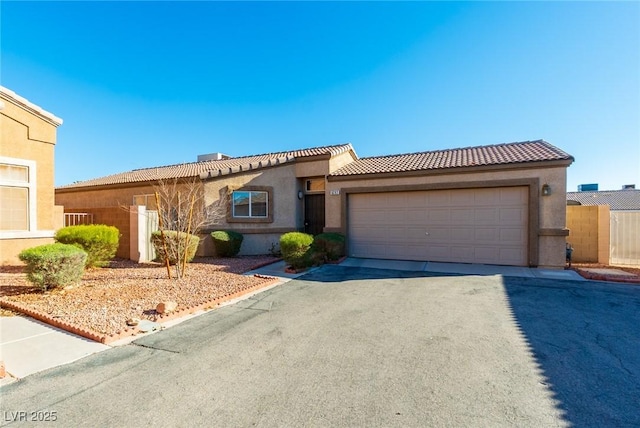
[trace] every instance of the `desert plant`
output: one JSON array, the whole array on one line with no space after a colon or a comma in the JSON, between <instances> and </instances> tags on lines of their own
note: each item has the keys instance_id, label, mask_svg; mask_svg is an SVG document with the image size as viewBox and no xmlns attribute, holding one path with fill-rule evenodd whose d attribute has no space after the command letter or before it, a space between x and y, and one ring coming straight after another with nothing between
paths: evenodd
<instances>
[{"instance_id":1,"label":"desert plant","mask_svg":"<svg viewBox=\"0 0 640 428\"><path fill-rule=\"evenodd\" d=\"M219 257L235 257L239 253L243 239L243 235L237 232L231 231L215 231L211 233L214 244L216 253Z\"/></svg>"},{"instance_id":2,"label":"desert plant","mask_svg":"<svg viewBox=\"0 0 640 428\"><path fill-rule=\"evenodd\" d=\"M280 247L283 258L292 268L302 268L311 266L313 264L311 246L313 242L313 237L312 235L300 232L291 232L283 234L280 238Z\"/></svg>"},{"instance_id":3,"label":"desert plant","mask_svg":"<svg viewBox=\"0 0 640 428\"><path fill-rule=\"evenodd\" d=\"M312 248L317 253L325 260L334 261L345 255L345 236L339 233L322 233L315 236Z\"/></svg>"},{"instance_id":4,"label":"desert plant","mask_svg":"<svg viewBox=\"0 0 640 428\"><path fill-rule=\"evenodd\" d=\"M18 256L20 260L26 263L26 271L28 280L45 291L49 288L60 286L70 285L79 282L82 276L87 258L87 253L78 246L59 243L38 246L23 250Z\"/></svg>"},{"instance_id":5,"label":"desert plant","mask_svg":"<svg viewBox=\"0 0 640 428\"><path fill-rule=\"evenodd\" d=\"M272 242L271 245L270 249L268 250L270 255L280 258L282 257L282 253L280 249L279 242Z\"/></svg>"},{"instance_id":6,"label":"desert plant","mask_svg":"<svg viewBox=\"0 0 640 428\"><path fill-rule=\"evenodd\" d=\"M120 234L118 229L114 226L100 225L76 225L62 228L57 231L55 235L56 242L64 244L74 245L84 250L88 255L86 261L86 267L95 267L107 265L109 261L115 257L118 247Z\"/></svg>"},{"instance_id":7,"label":"desert plant","mask_svg":"<svg viewBox=\"0 0 640 428\"><path fill-rule=\"evenodd\" d=\"M195 256L200 240L198 236L181 232L166 230L164 231L154 231L151 236L151 241L155 249L157 260L164 264L168 260L170 265L175 265L179 266L178 262L182 263L186 254L186 262L191 262Z\"/></svg>"},{"instance_id":8,"label":"desert plant","mask_svg":"<svg viewBox=\"0 0 640 428\"><path fill-rule=\"evenodd\" d=\"M162 261L172 261L175 265L174 274L175 279L184 278L187 267L187 261L191 261L195 254L195 250L191 253L192 245L186 245L187 241L186 236L197 236L202 229L219 223L226 217L227 199L226 193L221 193L220 197L211 203L207 202L204 186L199 177L185 180L161 180L154 186L155 204L158 215L158 224L160 232L160 245L153 244L156 249L161 248L162 255L166 244L170 258L159 257ZM180 232L182 240L177 239L174 243L163 243L163 236L172 232ZM168 278L172 277L170 265L166 263Z\"/></svg>"}]
</instances>

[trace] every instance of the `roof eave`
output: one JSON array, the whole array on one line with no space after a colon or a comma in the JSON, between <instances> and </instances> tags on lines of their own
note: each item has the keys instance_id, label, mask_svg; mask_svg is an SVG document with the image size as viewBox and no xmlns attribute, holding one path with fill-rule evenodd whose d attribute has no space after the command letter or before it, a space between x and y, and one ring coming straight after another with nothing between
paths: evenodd
<instances>
[{"instance_id":1,"label":"roof eave","mask_svg":"<svg viewBox=\"0 0 640 428\"><path fill-rule=\"evenodd\" d=\"M56 127L60 126L64 120L60 118L22 97L6 87L0 86L0 97L13 104L29 112ZM4 106L0 106L0 110L5 107Z\"/></svg>"},{"instance_id":2,"label":"roof eave","mask_svg":"<svg viewBox=\"0 0 640 428\"><path fill-rule=\"evenodd\" d=\"M519 169L568 167L573 161L573 157L568 159L514 163L494 165L487 165L463 167L455 167L432 169L427 169L406 171L388 172L373 173L346 175L330 175L326 178L329 182L333 182L355 180L406 177L432 175L434 176L439 175L462 174L466 173L496 171L502 171Z\"/></svg>"}]
</instances>

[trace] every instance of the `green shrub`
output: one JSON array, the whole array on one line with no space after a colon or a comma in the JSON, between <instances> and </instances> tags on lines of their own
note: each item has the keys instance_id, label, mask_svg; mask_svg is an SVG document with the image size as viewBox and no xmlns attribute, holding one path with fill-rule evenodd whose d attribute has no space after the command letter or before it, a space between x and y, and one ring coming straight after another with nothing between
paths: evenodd
<instances>
[{"instance_id":1,"label":"green shrub","mask_svg":"<svg viewBox=\"0 0 640 428\"><path fill-rule=\"evenodd\" d=\"M54 243L35 247L23 250L18 256L20 260L26 263L26 270L28 280L45 291L49 288L74 284L79 282L82 276L87 258L87 253L76 246L58 243Z\"/></svg>"},{"instance_id":2,"label":"green shrub","mask_svg":"<svg viewBox=\"0 0 640 428\"><path fill-rule=\"evenodd\" d=\"M231 231L215 231L211 233L216 253L218 257L235 257L239 253L243 239L243 235L237 232Z\"/></svg>"},{"instance_id":3,"label":"green shrub","mask_svg":"<svg viewBox=\"0 0 640 428\"><path fill-rule=\"evenodd\" d=\"M300 232L290 232L280 236L280 247L283 258L292 268L302 268L311 266L313 264L311 246L313 242L313 237L312 235Z\"/></svg>"},{"instance_id":4,"label":"green shrub","mask_svg":"<svg viewBox=\"0 0 640 428\"><path fill-rule=\"evenodd\" d=\"M187 244L186 252L187 258L187 262L191 262L195 256L199 243L200 239L197 235L187 234L185 232L167 231L163 231L166 244L169 262L171 265L175 265L179 259L181 262L184 255L185 244ZM156 260L164 264L166 260L165 248L162 239L162 235L160 231L153 231L151 238L151 242L154 247L156 254Z\"/></svg>"},{"instance_id":5,"label":"green shrub","mask_svg":"<svg viewBox=\"0 0 640 428\"><path fill-rule=\"evenodd\" d=\"M336 260L345 255L345 236L339 233L323 233L315 236L312 247L315 252L322 256L323 259L332 261Z\"/></svg>"},{"instance_id":6,"label":"green shrub","mask_svg":"<svg viewBox=\"0 0 640 428\"><path fill-rule=\"evenodd\" d=\"M58 243L73 245L82 249L88 254L86 262L86 267L94 267L107 265L109 261L115 257L118 247L120 234L117 228L113 226L101 225L77 225L62 228L56 232L55 239Z\"/></svg>"}]
</instances>

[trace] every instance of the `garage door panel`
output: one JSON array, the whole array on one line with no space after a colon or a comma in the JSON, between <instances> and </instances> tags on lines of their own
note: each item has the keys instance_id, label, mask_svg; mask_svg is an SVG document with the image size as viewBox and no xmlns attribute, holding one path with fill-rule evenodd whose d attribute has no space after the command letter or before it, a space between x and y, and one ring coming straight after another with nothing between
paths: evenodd
<instances>
[{"instance_id":1,"label":"garage door panel","mask_svg":"<svg viewBox=\"0 0 640 428\"><path fill-rule=\"evenodd\" d=\"M506 248L500 249L500 259L512 262L510 263L516 265L521 259L525 257L524 252L519 248L513 247L515 248Z\"/></svg>"},{"instance_id":2,"label":"garage door panel","mask_svg":"<svg viewBox=\"0 0 640 428\"><path fill-rule=\"evenodd\" d=\"M491 264L494 260L499 259L499 249L493 246L476 246L474 249L474 256L478 263L486 263Z\"/></svg>"},{"instance_id":3,"label":"garage door panel","mask_svg":"<svg viewBox=\"0 0 640 428\"><path fill-rule=\"evenodd\" d=\"M452 228L450 234L452 241L464 243L472 242L475 238L475 232L473 228L467 227L458 227Z\"/></svg>"},{"instance_id":4,"label":"garage door panel","mask_svg":"<svg viewBox=\"0 0 640 428\"><path fill-rule=\"evenodd\" d=\"M426 218L429 225L430 224L447 223L450 218L450 210L441 208L432 208L427 210L427 214Z\"/></svg>"},{"instance_id":5,"label":"garage door panel","mask_svg":"<svg viewBox=\"0 0 640 428\"><path fill-rule=\"evenodd\" d=\"M516 245L522 245L526 239L521 229L512 228L511 229L504 228L500 230L500 241L505 244Z\"/></svg>"},{"instance_id":6,"label":"garage door panel","mask_svg":"<svg viewBox=\"0 0 640 428\"><path fill-rule=\"evenodd\" d=\"M528 192L524 191L525 192L521 191L519 187L512 188L499 188L499 200L497 201L500 205L507 204L512 204L514 205L527 204Z\"/></svg>"},{"instance_id":7,"label":"garage door panel","mask_svg":"<svg viewBox=\"0 0 640 428\"><path fill-rule=\"evenodd\" d=\"M527 265L528 187L509 188L461 189L426 191L359 194L350 194L348 201L348 226L350 255L357 257L379 257L397 259L521 265Z\"/></svg>"},{"instance_id":8,"label":"garage door panel","mask_svg":"<svg viewBox=\"0 0 640 428\"><path fill-rule=\"evenodd\" d=\"M516 207L511 208L501 208L499 211L499 216L501 223L521 224L523 220L523 214L522 210Z\"/></svg>"},{"instance_id":9,"label":"garage door panel","mask_svg":"<svg viewBox=\"0 0 640 428\"><path fill-rule=\"evenodd\" d=\"M483 189L482 188L478 189L468 190L474 194L469 199L474 201L476 205L496 206L501 204L501 199L500 190L493 188L489 188Z\"/></svg>"},{"instance_id":10,"label":"garage door panel","mask_svg":"<svg viewBox=\"0 0 640 428\"><path fill-rule=\"evenodd\" d=\"M387 225L387 214L385 211L377 210L373 210L369 211L365 210L361 210L355 214L362 219L362 224L373 225L371 224L376 224Z\"/></svg>"},{"instance_id":11,"label":"garage door panel","mask_svg":"<svg viewBox=\"0 0 640 428\"><path fill-rule=\"evenodd\" d=\"M425 199L426 205L433 206L451 206L451 194L447 191L433 191L426 193Z\"/></svg>"},{"instance_id":12,"label":"garage door panel","mask_svg":"<svg viewBox=\"0 0 640 428\"><path fill-rule=\"evenodd\" d=\"M499 210L496 208L479 208L475 210L474 215L475 224L485 224L496 225L499 221Z\"/></svg>"},{"instance_id":13,"label":"garage door panel","mask_svg":"<svg viewBox=\"0 0 640 428\"><path fill-rule=\"evenodd\" d=\"M469 246L459 246L451 248L451 255L452 259L461 260L469 260L474 258L474 248Z\"/></svg>"},{"instance_id":14,"label":"garage door panel","mask_svg":"<svg viewBox=\"0 0 640 428\"><path fill-rule=\"evenodd\" d=\"M412 239L413 235L410 229L404 226L402 227L390 226L384 230L386 238L386 240L388 243L397 241L401 243L406 241Z\"/></svg>"},{"instance_id":15,"label":"garage door panel","mask_svg":"<svg viewBox=\"0 0 640 428\"><path fill-rule=\"evenodd\" d=\"M421 194L417 195L410 195L405 198L405 205L408 209L415 208L421 210L426 207L428 203L426 194Z\"/></svg>"},{"instance_id":16,"label":"garage door panel","mask_svg":"<svg viewBox=\"0 0 640 428\"><path fill-rule=\"evenodd\" d=\"M424 207L420 208L410 208L406 210L406 218L407 224L419 223L423 225L426 220L426 211Z\"/></svg>"},{"instance_id":17,"label":"garage door panel","mask_svg":"<svg viewBox=\"0 0 640 428\"><path fill-rule=\"evenodd\" d=\"M397 209L387 209L386 214L385 221L387 225L407 225L407 214L405 210Z\"/></svg>"},{"instance_id":18,"label":"garage door panel","mask_svg":"<svg viewBox=\"0 0 640 428\"><path fill-rule=\"evenodd\" d=\"M499 241L498 231L494 228L479 228L474 230L474 237L473 242L488 242L495 243Z\"/></svg>"},{"instance_id":19,"label":"garage door panel","mask_svg":"<svg viewBox=\"0 0 640 428\"><path fill-rule=\"evenodd\" d=\"M427 245L426 249L426 253L428 260L445 260L450 258L451 248L450 246L438 245Z\"/></svg>"},{"instance_id":20,"label":"garage door panel","mask_svg":"<svg viewBox=\"0 0 640 428\"><path fill-rule=\"evenodd\" d=\"M445 243L451 239L452 239L452 231L450 228L441 226L433 226L426 229L422 229L422 233L419 235L416 233L415 237L421 239L425 244L440 244Z\"/></svg>"},{"instance_id":21,"label":"garage door panel","mask_svg":"<svg viewBox=\"0 0 640 428\"><path fill-rule=\"evenodd\" d=\"M473 222L474 216L474 210L469 208L454 208L450 210L450 220L456 223L469 224Z\"/></svg>"},{"instance_id":22,"label":"garage door panel","mask_svg":"<svg viewBox=\"0 0 640 428\"><path fill-rule=\"evenodd\" d=\"M377 229L369 227L353 227L350 231L351 236L355 236L359 237L358 242L362 241L367 240L367 235L372 239L376 240L385 239L385 235L373 236Z\"/></svg>"}]
</instances>

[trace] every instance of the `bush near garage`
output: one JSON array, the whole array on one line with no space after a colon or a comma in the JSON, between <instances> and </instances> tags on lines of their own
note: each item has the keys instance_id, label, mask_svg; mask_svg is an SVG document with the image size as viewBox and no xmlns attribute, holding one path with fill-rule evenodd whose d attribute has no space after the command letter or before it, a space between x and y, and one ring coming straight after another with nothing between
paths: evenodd
<instances>
[{"instance_id":1,"label":"bush near garage","mask_svg":"<svg viewBox=\"0 0 640 428\"><path fill-rule=\"evenodd\" d=\"M312 235L300 232L291 232L283 234L280 238L280 247L283 259L293 268L296 269L309 267L313 265L313 252L311 248L313 241L313 237Z\"/></svg>"},{"instance_id":2,"label":"bush near garage","mask_svg":"<svg viewBox=\"0 0 640 428\"><path fill-rule=\"evenodd\" d=\"M318 257L325 261L333 261L337 260L345 255L345 236L339 233L322 233L315 236L312 246L313 251L317 254Z\"/></svg>"},{"instance_id":3,"label":"bush near garage","mask_svg":"<svg viewBox=\"0 0 640 428\"><path fill-rule=\"evenodd\" d=\"M164 264L166 263L167 255L171 265L176 265L181 254L184 254L184 251L178 251L184 248L186 243L187 247L186 256L187 262L191 262L195 256L200 240L198 236L181 232L166 230L162 232L158 230L153 232L151 236L151 241L156 253L156 260ZM165 245L161 236L164 235L164 239L167 251L165 253Z\"/></svg>"},{"instance_id":4,"label":"bush near garage","mask_svg":"<svg viewBox=\"0 0 640 428\"><path fill-rule=\"evenodd\" d=\"M120 234L118 229L114 226L100 225L77 225L65 227L57 231L54 238L56 242L63 244L73 245L84 250L87 254L86 267L98 267L107 265L115 256L118 248Z\"/></svg>"},{"instance_id":5,"label":"bush near garage","mask_svg":"<svg viewBox=\"0 0 640 428\"><path fill-rule=\"evenodd\" d=\"M80 282L88 256L87 252L77 246L73 245L57 243L38 246L23 250L18 256L20 260L26 263L26 271L28 280L35 285L46 291L50 288L75 284Z\"/></svg>"},{"instance_id":6,"label":"bush near garage","mask_svg":"<svg viewBox=\"0 0 640 428\"><path fill-rule=\"evenodd\" d=\"M243 239L243 235L237 232L231 231L215 231L211 233L217 257L235 257L239 253Z\"/></svg>"}]
</instances>

